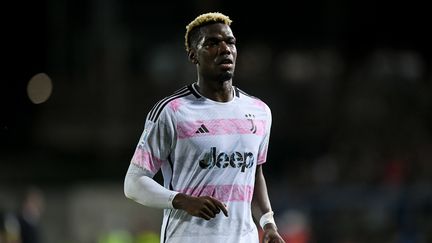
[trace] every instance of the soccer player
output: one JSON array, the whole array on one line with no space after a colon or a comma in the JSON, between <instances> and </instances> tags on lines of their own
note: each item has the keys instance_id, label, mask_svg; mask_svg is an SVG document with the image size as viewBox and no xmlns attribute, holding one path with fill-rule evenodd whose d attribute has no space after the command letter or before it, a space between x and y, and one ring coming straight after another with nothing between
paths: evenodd
<instances>
[{"instance_id":1,"label":"soccer player","mask_svg":"<svg viewBox=\"0 0 432 243\"><path fill-rule=\"evenodd\" d=\"M262 169L262 165L266 162L271 123L271 113L269 107L262 101L245 93L232 84L237 56L236 40L230 27L232 21L228 16L215 12L200 15L186 26L185 45L189 60L197 67L197 81L180 89L156 103L147 116L144 129L125 177L124 190L127 197L146 206L164 209L163 223L161 229L161 243L259 243L258 232L252 217L252 214L263 229L263 242L279 243L284 242L277 230ZM151 178L161 169L164 180L164 187Z\"/></svg>"}]
</instances>

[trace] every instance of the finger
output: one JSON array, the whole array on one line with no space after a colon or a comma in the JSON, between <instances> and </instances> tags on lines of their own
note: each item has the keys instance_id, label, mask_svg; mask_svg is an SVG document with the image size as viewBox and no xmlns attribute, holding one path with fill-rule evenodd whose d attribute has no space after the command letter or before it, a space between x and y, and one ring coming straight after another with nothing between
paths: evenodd
<instances>
[{"instance_id":1,"label":"finger","mask_svg":"<svg viewBox=\"0 0 432 243\"><path fill-rule=\"evenodd\" d=\"M269 238L268 234L265 234L262 239L263 243L269 243L270 241L270 236Z\"/></svg>"},{"instance_id":2,"label":"finger","mask_svg":"<svg viewBox=\"0 0 432 243\"><path fill-rule=\"evenodd\" d=\"M207 215L212 218L214 218L216 214L210 209L206 206L205 206L200 210Z\"/></svg>"},{"instance_id":3,"label":"finger","mask_svg":"<svg viewBox=\"0 0 432 243\"><path fill-rule=\"evenodd\" d=\"M212 198L212 200L219 209L221 209L225 216L228 217L228 211L225 204L224 204L218 200L214 198Z\"/></svg>"},{"instance_id":4,"label":"finger","mask_svg":"<svg viewBox=\"0 0 432 243\"><path fill-rule=\"evenodd\" d=\"M284 243L284 241L278 237L274 238L273 237L269 237L269 241L267 242L272 243Z\"/></svg>"},{"instance_id":5,"label":"finger","mask_svg":"<svg viewBox=\"0 0 432 243\"><path fill-rule=\"evenodd\" d=\"M202 211L197 215L200 217L206 220L209 220L213 217L211 217L206 213Z\"/></svg>"},{"instance_id":6,"label":"finger","mask_svg":"<svg viewBox=\"0 0 432 243\"><path fill-rule=\"evenodd\" d=\"M220 213L220 209L219 208L216 204L215 201L210 198L206 200L205 205L211 210L212 210L213 213L216 214Z\"/></svg>"},{"instance_id":7,"label":"finger","mask_svg":"<svg viewBox=\"0 0 432 243\"><path fill-rule=\"evenodd\" d=\"M223 203L222 206L221 204L219 208L223 211L223 212L226 217L228 217L228 212L227 208Z\"/></svg>"}]
</instances>

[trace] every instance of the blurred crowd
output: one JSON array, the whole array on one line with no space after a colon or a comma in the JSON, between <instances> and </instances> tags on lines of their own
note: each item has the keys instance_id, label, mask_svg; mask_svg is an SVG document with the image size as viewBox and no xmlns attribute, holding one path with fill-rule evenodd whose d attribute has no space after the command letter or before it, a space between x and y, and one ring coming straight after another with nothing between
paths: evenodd
<instances>
[{"instance_id":1,"label":"blurred crowd","mask_svg":"<svg viewBox=\"0 0 432 243\"><path fill-rule=\"evenodd\" d=\"M22 193L20 201L17 203L17 207L13 207L6 210L0 207L0 243L42 243L41 239L40 224L40 219L45 207L45 201L43 192L37 187L28 188Z\"/></svg>"}]
</instances>

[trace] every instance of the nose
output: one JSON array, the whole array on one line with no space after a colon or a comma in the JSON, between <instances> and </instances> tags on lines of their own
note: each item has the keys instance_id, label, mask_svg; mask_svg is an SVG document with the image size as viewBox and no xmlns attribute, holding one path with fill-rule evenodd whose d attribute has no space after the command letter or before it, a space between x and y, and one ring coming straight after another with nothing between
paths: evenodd
<instances>
[{"instance_id":1,"label":"nose","mask_svg":"<svg viewBox=\"0 0 432 243\"><path fill-rule=\"evenodd\" d=\"M230 46L224 41L221 41L220 44L220 53L223 54L230 54L231 52Z\"/></svg>"}]
</instances>

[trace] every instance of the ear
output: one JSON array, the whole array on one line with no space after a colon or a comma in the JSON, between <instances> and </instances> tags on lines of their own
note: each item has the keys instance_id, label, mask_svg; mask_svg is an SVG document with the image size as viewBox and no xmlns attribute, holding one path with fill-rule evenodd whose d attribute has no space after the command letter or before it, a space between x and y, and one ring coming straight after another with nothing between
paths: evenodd
<instances>
[{"instance_id":1,"label":"ear","mask_svg":"<svg viewBox=\"0 0 432 243\"><path fill-rule=\"evenodd\" d=\"M197 61L196 55L194 51L195 50L190 50L188 54L188 57L190 61L194 64L198 64L198 59Z\"/></svg>"}]
</instances>

